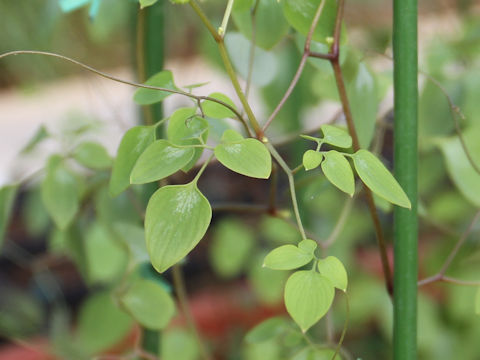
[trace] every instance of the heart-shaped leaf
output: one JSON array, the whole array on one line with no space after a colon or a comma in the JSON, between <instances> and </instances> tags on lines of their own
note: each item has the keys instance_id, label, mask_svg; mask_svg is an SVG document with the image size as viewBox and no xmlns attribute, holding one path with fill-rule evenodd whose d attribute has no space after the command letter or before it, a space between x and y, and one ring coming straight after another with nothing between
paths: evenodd
<instances>
[{"instance_id":1,"label":"heart-shaped leaf","mask_svg":"<svg viewBox=\"0 0 480 360\"><path fill-rule=\"evenodd\" d=\"M175 313L175 304L171 297L161 285L152 281L146 280L136 280L122 297L121 302L123 306L132 316L136 321L146 328L156 330L161 330L167 326Z\"/></svg>"},{"instance_id":2,"label":"heart-shaped leaf","mask_svg":"<svg viewBox=\"0 0 480 360\"><path fill-rule=\"evenodd\" d=\"M329 256L324 259L320 259L318 262L318 269L322 275L329 279L333 285L335 287L345 292L348 284L348 279L346 270L341 261L337 258L333 256Z\"/></svg>"},{"instance_id":3,"label":"heart-shaped leaf","mask_svg":"<svg viewBox=\"0 0 480 360\"><path fill-rule=\"evenodd\" d=\"M205 100L202 104L202 108L205 115L212 118L220 119L227 118L232 118L236 115L228 108L223 105L213 101ZM221 93L213 93L208 95L209 97L214 98L223 102L229 105L234 108L236 108L232 100L227 96Z\"/></svg>"},{"instance_id":4,"label":"heart-shaped leaf","mask_svg":"<svg viewBox=\"0 0 480 360\"><path fill-rule=\"evenodd\" d=\"M142 184L159 180L169 176L181 169L190 162L195 153L195 149L191 147L182 147L174 145L165 140L157 140L148 147L139 157L131 173L130 182L133 184Z\"/></svg>"},{"instance_id":5,"label":"heart-shaped leaf","mask_svg":"<svg viewBox=\"0 0 480 360\"><path fill-rule=\"evenodd\" d=\"M326 124L321 126L321 129L324 136L322 140L326 143L335 146L343 148L350 148L352 145L352 139L346 130L342 129L338 127Z\"/></svg>"},{"instance_id":6,"label":"heart-shaped leaf","mask_svg":"<svg viewBox=\"0 0 480 360\"><path fill-rule=\"evenodd\" d=\"M204 119L195 115L197 109L191 108L180 108L173 113L169 120L167 130L167 137L170 142L177 145L199 145L207 142L209 131L209 123ZM181 169L186 172L192 168L200 157L203 151L203 148L195 148L193 158Z\"/></svg>"},{"instance_id":7,"label":"heart-shaped leaf","mask_svg":"<svg viewBox=\"0 0 480 360\"><path fill-rule=\"evenodd\" d=\"M136 90L134 96L134 100L137 104L142 105L148 105L156 103L161 101L171 94L171 92L145 88L140 88ZM171 71L165 70L154 75L148 79L145 83L145 85L163 88L173 90L178 90L174 83L173 76Z\"/></svg>"},{"instance_id":8,"label":"heart-shaped leaf","mask_svg":"<svg viewBox=\"0 0 480 360\"><path fill-rule=\"evenodd\" d=\"M114 161L112 172L109 185L109 191L112 196L116 196L125 190L130 184L130 174L136 162L145 149L155 140L155 127L151 126L137 126L128 130L123 137L119 146L116 159Z\"/></svg>"},{"instance_id":9,"label":"heart-shaped leaf","mask_svg":"<svg viewBox=\"0 0 480 360\"><path fill-rule=\"evenodd\" d=\"M313 259L315 250L317 246L315 242L311 240L303 240L298 247L290 244L281 246L273 250L265 257L263 266L267 267L274 270L292 270L307 264Z\"/></svg>"},{"instance_id":10,"label":"heart-shaped leaf","mask_svg":"<svg viewBox=\"0 0 480 360\"><path fill-rule=\"evenodd\" d=\"M197 245L204 235L210 223L212 211L209 202L198 189L197 185L193 182L185 185L165 186L156 191L150 199L146 210L145 225L147 249L153 266L158 272L163 272L183 258Z\"/></svg>"},{"instance_id":11,"label":"heart-shaped leaf","mask_svg":"<svg viewBox=\"0 0 480 360\"><path fill-rule=\"evenodd\" d=\"M358 174L367 187L368 187L375 193L381 197L394 204L407 208L411 208L411 204L407 196L401 187L392 175L377 157L368 151L362 149L353 154L354 164Z\"/></svg>"},{"instance_id":12,"label":"heart-shaped leaf","mask_svg":"<svg viewBox=\"0 0 480 360\"><path fill-rule=\"evenodd\" d=\"M320 164L323 158L322 154L316 151L312 150L309 150L304 153L303 158L303 165L306 171L311 170L317 168Z\"/></svg>"},{"instance_id":13,"label":"heart-shaped leaf","mask_svg":"<svg viewBox=\"0 0 480 360\"><path fill-rule=\"evenodd\" d=\"M241 135L233 130L227 130L222 137L222 143L216 146L214 151L217 158L222 164L231 170L246 176L257 178L267 179L270 175L271 171L271 158L270 154L263 143L255 139L240 139Z\"/></svg>"},{"instance_id":14,"label":"heart-shaped leaf","mask_svg":"<svg viewBox=\"0 0 480 360\"><path fill-rule=\"evenodd\" d=\"M73 156L76 161L82 165L89 168L94 169L105 169L110 167L112 163L112 160L103 146L97 143L93 142L84 142L77 147L74 152Z\"/></svg>"},{"instance_id":15,"label":"heart-shaped leaf","mask_svg":"<svg viewBox=\"0 0 480 360\"><path fill-rule=\"evenodd\" d=\"M341 154L334 150L332 150L324 154L325 158L321 165L322 170L329 181L334 185L344 192L352 196L354 192L355 188L354 177L352 169L347 159Z\"/></svg>"},{"instance_id":16,"label":"heart-shaped leaf","mask_svg":"<svg viewBox=\"0 0 480 360\"><path fill-rule=\"evenodd\" d=\"M285 293L284 297L287 310L290 315L299 326L304 333L322 318L329 309L333 301L334 295L334 287L327 278L312 270L308 271L298 271L291 275L287 281L285 288Z\"/></svg>"}]
</instances>

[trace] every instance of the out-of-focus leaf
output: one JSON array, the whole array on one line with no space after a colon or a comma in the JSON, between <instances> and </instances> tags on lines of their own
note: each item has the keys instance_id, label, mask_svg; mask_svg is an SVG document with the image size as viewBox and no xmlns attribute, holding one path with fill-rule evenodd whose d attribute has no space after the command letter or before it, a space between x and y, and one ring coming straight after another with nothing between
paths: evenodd
<instances>
[{"instance_id":1,"label":"out-of-focus leaf","mask_svg":"<svg viewBox=\"0 0 480 360\"><path fill-rule=\"evenodd\" d=\"M465 198L476 206L480 206L480 175L475 171L465 153L459 138L456 136L448 139L439 141L438 143L444 155L447 166L447 170L449 175L459 190ZM477 140L480 138L480 126L468 128L463 134L465 142L473 161L479 166L480 162L480 141Z\"/></svg>"},{"instance_id":2,"label":"out-of-focus leaf","mask_svg":"<svg viewBox=\"0 0 480 360\"><path fill-rule=\"evenodd\" d=\"M11 185L0 188L0 247L1 247L6 230L7 229L14 202L15 197L18 187L17 185Z\"/></svg>"},{"instance_id":3,"label":"out-of-focus leaf","mask_svg":"<svg viewBox=\"0 0 480 360\"><path fill-rule=\"evenodd\" d=\"M249 258L255 240L253 235L246 225L238 220L227 219L221 221L214 229L213 241L210 247L210 257L211 263L216 273L226 278L230 278L238 275L242 270L246 262Z\"/></svg>"},{"instance_id":4,"label":"out-of-focus leaf","mask_svg":"<svg viewBox=\"0 0 480 360\"><path fill-rule=\"evenodd\" d=\"M169 323L175 312L175 305L173 300L169 294L163 288L163 287L152 281L144 280L136 280L121 298L121 302L124 307L132 316L135 320L143 326L149 329L158 330L165 328Z\"/></svg>"},{"instance_id":5,"label":"out-of-focus leaf","mask_svg":"<svg viewBox=\"0 0 480 360\"><path fill-rule=\"evenodd\" d=\"M74 337L74 342L80 346L89 354L94 354L107 349L114 345L124 338L131 329L132 323L130 316L123 311L114 304L111 294L107 291L103 291L90 296L82 305L79 312L77 325Z\"/></svg>"},{"instance_id":6,"label":"out-of-focus leaf","mask_svg":"<svg viewBox=\"0 0 480 360\"><path fill-rule=\"evenodd\" d=\"M179 329L173 329L175 330L168 331L164 333L161 339L161 359L164 360L194 360L198 359L199 353L198 347L194 337L186 331Z\"/></svg>"},{"instance_id":7,"label":"out-of-focus leaf","mask_svg":"<svg viewBox=\"0 0 480 360\"><path fill-rule=\"evenodd\" d=\"M283 15L281 4L276 0L263 0L258 3L255 14L256 23L255 32L255 44L264 49L269 49L276 45L280 41L281 41L288 31L289 25ZM250 6L236 6L232 14L233 19L239 30L246 38L251 39L252 35L252 18L250 8Z\"/></svg>"},{"instance_id":8,"label":"out-of-focus leaf","mask_svg":"<svg viewBox=\"0 0 480 360\"><path fill-rule=\"evenodd\" d=\"M79 184L76 177L66 165L60 156L54 154L48 161L46 169L46 175L41 186L42 196L43 202L48 212L58 227L64 229L70 224L78 210L79 206Z\"/></svg>"},{"instance_id":9,"label":"out-of-focus leaf","mask_svg":"<svg viewBox=\"0 0 480 360\"><path fill-rule=\"evenodd\" d=\"M250 49L251 44L249 40L245 38L242 34L234 32L228 32L225 37L225 43L232 62L238 73L243 79L247 79L249 71ZM271 53L257 47L255 47L252 75L251 79L253 84L262 87L267 85L273 81L278 72L278 65L276 57Z\"/></svg>"}]
</instances>

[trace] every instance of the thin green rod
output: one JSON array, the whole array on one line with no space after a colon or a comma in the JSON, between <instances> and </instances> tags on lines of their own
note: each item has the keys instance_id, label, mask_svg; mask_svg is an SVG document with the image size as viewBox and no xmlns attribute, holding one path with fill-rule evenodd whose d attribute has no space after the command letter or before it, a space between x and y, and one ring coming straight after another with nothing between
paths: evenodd
<instances>
[{"instance_id":1,"label":"thin green rod","mask_svg":"<svg viewBox=\"0 0 480 360\"><path fill-rule=\"evenodd\" d=\"M412 210L396 207L394 214L394 319L393 345L394 360L417 360L417 309L418 243L417 195L418 140L417 135L417 106L418 90L417 75L418 71L417 38L417 0L394 0L394 21L393 40L394 62L394 167L396 177L410 199L412 206Z\"/></svg>"}]
</instances>

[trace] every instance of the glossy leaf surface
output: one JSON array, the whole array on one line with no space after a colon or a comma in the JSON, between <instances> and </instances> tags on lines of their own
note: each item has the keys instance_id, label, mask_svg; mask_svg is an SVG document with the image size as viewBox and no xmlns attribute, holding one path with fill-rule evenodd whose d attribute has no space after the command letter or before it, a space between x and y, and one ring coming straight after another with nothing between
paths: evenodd
<instances>
[{"instance_id":1,"label":"glossy leaf surface","mask_svg":"<svg viewBox=\"0 0 480 360\"><path fill-rule=\"evenodd\" d=\"M193 108L180 108L173 113L169 120L167 130L167 137L170 142L177 145L199 145L207 142L209 131L209 123L204 119L195 115L196 110ZM203 151L203 148L194 148L195 153L188 164L181 169L186 172L192 168L200 157Z\"/></svg>"},{"instance_id":2,"label":"glossy leaf surface","mask_svg":"<svg viewBox=\"0 0 480 360\"><path fill-rule=\"evenodd\" d=\"M234 118L235 114L229 109L223 105L209 100L205 100L202 104L203 111L205 115L209 117L218 119L229 118ZM232 100L227 96L221 93L212 93L207 96L214 98L223 102L229 105L234 108L236 108Z\"/></svg>"},{"instance_id":3,"label":"glossy leaf surface","mask_svg":"<svg viewBox=\"0 0 480 360\"><path fill-rule=\"evenodd\" d=\"M125 190L130 184L130 178L131 172L138 158L149 145L154 142L155 136L155 128L152 126L136 126L127 131L123 137L119 146L116 159L114 161L111 178L110 177L109 190L111 195L116 196Z\"/></svg>"},{"instance_id":4,"label":"glossy leaf surface","mask_svg":"<svg viewBox=\"0 0 480 360\"><path fill-rule=\"evenodd\" d=\"M211 217L211 208L209 203L193 182L185 185L165 186L156 191L150 199L146 210L145 225L147 248L152 264L157 271L163 272L183 258L197 245L204 235L210 223Z\"/></svg>"},{"instance_id":5,"label":"glossy leaf surface","mask_svg":"<svg viewBox=\"0 0 480 360\"><path fill-rule=\"evenodd\" d=\"M239 140L240 135L233 130L227 130L222 137L222 143L216 146L214 151L217 158L222 164L231 170L246 176L257 178L267 179L270 175L271 171L271 156L264 144L257 140L252 138Z\"/></svg>"},{"instance_id":6,"label":"glossy leaf surface","mask_svg":"<svg viewBox=\"0 0 480 360\"><path fill-rule=\"evenodd\" d=\"M322 318L329 309L333 301L334 295L334 288L329 280L315 271L310 270L308 271L298 271L291 275L288 280L285 287L285 304L288 312L293 319L299 326L304 333Z\"/></svg>"},{"instance_id":7,"label":"glossy leaf surface","mask_svg":"<svg viewBox=\"0 0 480 360\"><path fill-rule=\"evenodd\" d=\"M322 275L329 279L333 286L345 292L348 284L348 280L347 273L344 266L341 261L337 258L333 256L329 256L326 258L318 260L318 269Z\"/></svg>"},{"instance_id":8,"label":"glossy leaf surface","mask_svg":"<svg viewBox=\"0 0 480 360\"><path fill-rule=\"evenodd\" d=\"M323 134L323 142L335 146L342 148L350 148L352 145L352 139L346 130L338 127L326 124L321 126L321 130Z\"/></svg>"},{"instance_id":9,"label":"glossy leaf surface","mask_svg":"<svg viewBox=\"0 0 480 360\"><path fill-rule=\"evenodd\" d=\"M191 161L195 153L195 149L191 147L182 147L174 145L163 139L154 142L148 146L138 159L132 171L130 178L130 182L133 184L142 184L159 180L169 176L181 169Z\"/></svg>"},{"instance_id":10,"label":"glossy leaf surface","mask_svg":"<svg viewBox=\"0 0 480 360\"><path fill-rule=\"evenodd\" d=\"M406 194L392 175L377 157L368 151L366 150L358 150L353 156L355 168L362 181L375 193L392 203L407 208L411 208L410 202Z\"/></svg>"},{"instance_id":11,"label":"glossy leaf surface","mask_svg":"<svg viewBox=\"0 0 480 360\"><path fill-rule=\"evenodd\" d=\"M303 240L298 247L293 245L283 245L273 250L265 257L263 266L267 267L274 270L289 270L297 268L307 264L313 259L314 255L313 253L317 245L311 240Z\"/></svg>"},{"instance_id":12,"label":"glossy leaf surface","mask_svg":"<svg viewBox=\"0 0 480 360\"><path fill-rule=\"evenodd\" d=\"M338 188L352 197L355 190L354 176L352 169L347 159L341 154L334 150L332 150L324 154L325 158L321 165L322 170L325 175L330 182Z\"/></svg>"},{"instance_id":13,"label":"glossy leaf surface","mask_svg":"<svg viewBox=\"0 0 480 360\"><path fill-rule=\"evenodd\" d=\"M142 105L150 105L161 101L172 94L169 92L159 90L143 88L136 89L134 96L134 100L137 104ZM173 90L178 90L174 83L173 76L171 71L165 70L154 75L148 79L145 83L145 85L168 89Z\"/></svg>"},{"instance_id":14,"label":"glossy leaf surface","mask_svg":"<svg viewBox=\"0 0 480 360\"><path fill-rule=\"evenodd\" d=\"M323 158L322 154L316 151L312 150L309 150L304 153L302 162L304 167L306 171L311 170L317 168L320 164Z\"/></svg>"}]
</instances>

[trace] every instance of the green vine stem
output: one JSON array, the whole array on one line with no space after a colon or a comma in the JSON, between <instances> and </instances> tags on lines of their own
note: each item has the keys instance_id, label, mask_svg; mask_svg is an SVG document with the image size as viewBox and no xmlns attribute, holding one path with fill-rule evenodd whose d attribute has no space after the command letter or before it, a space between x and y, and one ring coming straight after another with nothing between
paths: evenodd
<instances>
[{"instance_id":1,"label":"green vine stem","mask_svg":"<svg viewBox=\"0 0 480 360\"><path fill-rule=\"evenodd\" d=\"M207 28L218 45L219 51L226 70L238 97L243 106L251 125L260 141L263 137L263 133L259 124L249 104L245 95L242 90L237 78L236 74L227 52L224 41L224 34L220 35L215 29L199 5L195 0L191 0L189 3L193 9Z\"/></svg>"},{"instance_id":2,"label":"green vine stem","mask_svg":"<svg viewBox=\"0 0 480 360\"><path fill-rule=\"evenodd\" d=\"M412 206L411 210L396 207L394 211L394 318L393 343L394 360L412 360L417 359L417 289L418 267L418 229L417 206L417 173L418 151L417 127L418 97L418 84L417 75L418 71L417 46L417 0L394 0L394 20L393 43L394 65L394 170L398 181L411 201Z\"/></svg>"},{"instance_id":3,"label":"green vine stem","mask_svg":"<svg viewBox=\"0 0 480 360\"><path fill-rule=\"evenodd\" d=\"M277 162L282 169L286 174L288 178L289 185L292 202L293 207L296 220L302 239L306 239L306 233L302 223L299 211L298 204L296 196L295 185L294 179L292 171L277 151L271 144L267 142L266 145L272 156Z\"/></svg>"}]
</instances>

